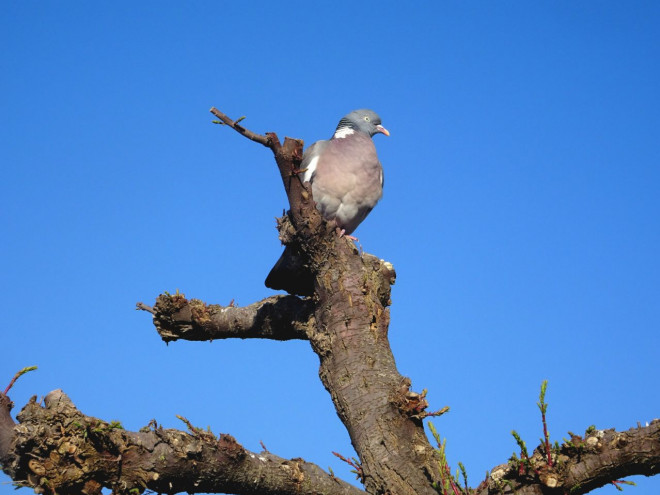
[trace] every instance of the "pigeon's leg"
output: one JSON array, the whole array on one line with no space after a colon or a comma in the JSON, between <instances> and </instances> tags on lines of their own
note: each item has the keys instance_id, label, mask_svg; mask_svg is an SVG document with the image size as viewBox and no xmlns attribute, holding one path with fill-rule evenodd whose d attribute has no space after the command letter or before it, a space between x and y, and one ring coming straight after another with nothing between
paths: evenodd
<instances>
[{"instance_id":1,"label":"pigeon's leg","mask_svg":"<svg viewBox=\"0 0 660 495\"><path fill-rule=\"evenodd\" d=\"M359 241L359 239L357 237L350 235L345 234L345 229L341 229L338 227L336 228L337 232L340 238L343 237L345 237L350 240L355 241Z\"/></svg>"}]
</instances>

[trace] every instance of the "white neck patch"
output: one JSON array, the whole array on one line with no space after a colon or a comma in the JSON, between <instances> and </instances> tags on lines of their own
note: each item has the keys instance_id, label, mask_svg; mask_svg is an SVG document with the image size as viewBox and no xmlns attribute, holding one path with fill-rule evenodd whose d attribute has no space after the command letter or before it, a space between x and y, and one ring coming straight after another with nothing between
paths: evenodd
<instances>
[{"instance_id":1,"label":"white neck patch","mask_svg":"<svg viewBox=\"0 0 660 495\"><path fill-rule=\"evenodd\" d=\"M338 129L337 129L333 137L336 139L341 139L346 137L355 133L355 130L349 127L343 127Z\"/></svg>"}]
</instances>

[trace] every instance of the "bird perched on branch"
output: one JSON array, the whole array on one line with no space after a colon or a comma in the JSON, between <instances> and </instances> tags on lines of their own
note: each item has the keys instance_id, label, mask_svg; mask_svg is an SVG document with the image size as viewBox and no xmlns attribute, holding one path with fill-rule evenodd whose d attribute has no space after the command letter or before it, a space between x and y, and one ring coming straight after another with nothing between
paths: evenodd
<instances>
[{"instance_id":1,"label":"bird perched on branch","mask_svg":"<svg viewBox=\"0 0 660 495\"><path fill-rule=\"evenodd\" d=\"M389 131L382 126L380 117L374 111L363 109L354 111L341 118L332 139L315 142L305 150L301 165L302 180L311 182L313 198L324 219L335 222L343 235L350 235L366 217L382 196L383 180L383 172L372 138L375 134L381 133L389 136ZM313 280L301 264L299 259L288 246L267 277L265 285L273 289L282 289L298 295L311 295L313 291Z\"/></svg>"}]
</instances>

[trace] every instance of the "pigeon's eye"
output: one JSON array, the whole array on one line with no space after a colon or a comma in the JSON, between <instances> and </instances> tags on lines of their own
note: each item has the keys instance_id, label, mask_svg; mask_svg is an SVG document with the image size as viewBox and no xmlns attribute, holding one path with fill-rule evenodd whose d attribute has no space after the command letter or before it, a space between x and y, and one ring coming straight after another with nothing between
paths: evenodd
<instances>
[{"instance_id":1,"label":"pigeon's eye","mask_svg":"<svg viewBox=\"0 0 660 495\"><path fill-rule=\"evenodd\" d=\"M368 122L370 121L370 118L367 116L365 116L364 119L367 123Z\"/></svg>"}]
</instances>

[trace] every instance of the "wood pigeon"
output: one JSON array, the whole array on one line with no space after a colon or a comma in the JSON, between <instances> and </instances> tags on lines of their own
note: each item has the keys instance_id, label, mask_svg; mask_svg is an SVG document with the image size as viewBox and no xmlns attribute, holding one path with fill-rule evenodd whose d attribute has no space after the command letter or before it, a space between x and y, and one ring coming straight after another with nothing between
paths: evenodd
<instances>
[{"instance_id":1,"label":"wood pigeon","mask_svg":"<svg viewBox=\"0 0 660 495\"><path fill-rule=\"evenodd\" d=\"M389 136L389 131L382 126L380 117L372 110L363 109L353 111L340 119L332 139L317 141L305 150L301 165L302 181L310 181L316 206L326 221L335 221L342 234L350 235L366 217L382 196L383 172L372 138L378 132ZM269 274L265 282L266 286L273 289L281 289L299 295L311 295L313 291L313 279L302 265L302 261L288 246Z\"/></svg>"}]
</instances>

